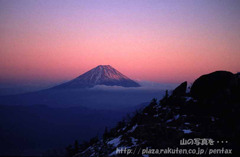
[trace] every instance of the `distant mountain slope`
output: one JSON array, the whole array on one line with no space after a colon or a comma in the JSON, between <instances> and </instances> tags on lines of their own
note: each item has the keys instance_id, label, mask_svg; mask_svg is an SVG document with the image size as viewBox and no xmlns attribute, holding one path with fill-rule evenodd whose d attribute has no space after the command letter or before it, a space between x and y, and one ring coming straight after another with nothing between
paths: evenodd
<instances>
[{"instance_id":1,"label":"distant mountain slope","mask_svg":"<svg viewBox=\"0 0 240 157\"><path fill-rule=\"evenodd\" d=\"M53 87L53 89L66 89L85 88L90 88L95 86L96 85L118 86L127 87L140 87L140 85L136 82L130 79L126 76L122 74L118 71L109 65L100 65L96 67L87 72L72 80L66 83Z\"/></svg>"},{"instance_id":2,"label":"distant mountain slope","mask_svg":"<svg viewBox=\"0 0 240 157\"><path fill-rule=\"evenodd\" d=\"M68 147L68 156L80 157L99 156L127 156L125 148L132 151L129 156L140 156L138 157L152 156L151 150L172 148L187 149L196 149L200 148L207 152L205 154L207 157L212 149L224 149L224 153L215 155L218 156L226 155L235 156L239 156L240 152L239 150L240 128L240 79L238 75L223 71L218 71L213 73L205 75L199 78L194 82L190 93L186 92L187 86L187 82L184 82L174 90L170 96L166 93L165 97L158 103L156 99L153 99L151 103L143 109L137 112L126 121L119 122L117 126L109 131L104 132L102 139L94 138L87 143L81 144L78 150ZM189 142L189 139L193 139L193 145L180 145L180 141L184 138ZM203 139L209 139L213 141L213 145L206 145L206 140ZM167 154L158 154L154 156L164 156ZM143 152L144 148L149 148L149 150ZM197 145L196 139L199 139L199 145ZM232 154L228 154L230 151L225 150L232 150ZM182 154L178 156L185 156L188 154ZM117 149L120 154L116 154Z\"/></svg>"},{"instance_id":3,"label":"distant mountain slope","mask_svg":"<svg viewBox=\"0 0 240 157\"><path fill-rule=\"evenodd\" d=\"M134 109L129 109L118 111L100 110L96 110L82 107L58 108L52 108L44 105L22 106L8 106L0 105L0 156L41 156L43 152L51 148L58 149L62 148L64 151L64 146L76 139L83 141L88 139L98 133L103 133L105 126L112 126L124 116L128 111Z\"/></svg>"}]
</instances>

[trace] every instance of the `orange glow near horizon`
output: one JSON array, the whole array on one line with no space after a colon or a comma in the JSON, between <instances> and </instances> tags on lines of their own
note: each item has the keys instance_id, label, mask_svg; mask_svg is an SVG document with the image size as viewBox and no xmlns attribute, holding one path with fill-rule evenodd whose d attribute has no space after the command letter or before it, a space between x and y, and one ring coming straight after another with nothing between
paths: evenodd
<instances>
[{"instance_id":1,"label":"orange glow near horizon","mask_svg":"<svg viewBox=\"0 0 240 157\"><path fill-rule=\"evenodd\" d=\"M46 80L59 81L71 79L99 65L108 64L127 76L133 79L154 81L157 82L171 82L178 83L186 80L191 82L198 77L203 74L219 70L227 70L235 73L239 71L240 63L240 30L240 12L238 7L231 3L225 4L209 2L208 4L202 3L198 5L193 4L188 1L176 2L176 4L153 1L138 1L125 3L109 1L102 4L96 1L96 4L84 1L75 1L65 6L66 2L59 1L54 1L43 3L40 1L19 1L17 5L7 1L0 5L0 80Z\"/></svg>"}]
</instances>

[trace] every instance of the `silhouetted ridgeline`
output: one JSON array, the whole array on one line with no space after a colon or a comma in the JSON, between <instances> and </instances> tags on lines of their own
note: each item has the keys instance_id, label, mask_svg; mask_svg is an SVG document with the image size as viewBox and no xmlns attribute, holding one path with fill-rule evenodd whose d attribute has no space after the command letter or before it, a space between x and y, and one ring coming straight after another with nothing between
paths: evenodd
<instances>
[{"instance_id":1,"label":"silhouetted ridgeline","mask_svg":"<svg viewBox=\"0 0 240 157\"><path fill-rule=\"evenodd\" d=\"M72 155L85 157L92 156L122 156L120 155L116 155L116 148L122 147L131 148L164 148L168 147L191 148L196 148L196 146L180 146L179 144L181 139L196 138L212 138L215 142L213 146L201 146L204 148L228 148L233 149L233 156L237 156L240 152L239 151L240 142L236 139L240 139L240 79L239 74L234 74L224 71L218 71L199 77L193 84L189 93L186 92L187 82L184 82L173 91L172 95L169 96L167 91L164 98L158 102L155 98L148 106L141 110L136 112L135 115L127 120L120 121L116 127L108 131L107 128L101 139L94 138L90 141L79 145L76 141L74 146L67 147L67 152L66 156L72 156ZM217 143L217 141L229 141L226 143Z\"/></svg>"}]
</instances>

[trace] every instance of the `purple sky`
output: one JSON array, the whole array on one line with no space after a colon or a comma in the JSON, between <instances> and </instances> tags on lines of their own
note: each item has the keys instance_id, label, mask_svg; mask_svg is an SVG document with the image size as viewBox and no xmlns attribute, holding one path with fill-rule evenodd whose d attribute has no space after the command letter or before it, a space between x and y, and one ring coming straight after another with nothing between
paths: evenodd
<instances>
[{"instance_id":1,"label":"purple sky","mask_svg":"<svg viewBox=\"0 0 240 157\"><path fill-rule=\"evenodd\" d=\"M146 80L158 82L181 82L185 80L192 81L201 75L207 73L217 70L227 70L235 73L239 71L240 63L240 1L223 0L179 0L173 1L169 0L129 0L96 1L88 0L65 1L55 0L0 0L0 81L5 82L26 82L30 81L34 82L59 82L71 79L101 64L109 64L124 74L133 79Z\"/></svg>"}]
</instances>

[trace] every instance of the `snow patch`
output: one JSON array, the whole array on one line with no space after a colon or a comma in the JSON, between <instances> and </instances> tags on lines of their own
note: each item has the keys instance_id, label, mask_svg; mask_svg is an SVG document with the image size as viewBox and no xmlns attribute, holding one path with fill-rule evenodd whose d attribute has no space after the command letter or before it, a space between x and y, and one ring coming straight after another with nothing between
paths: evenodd
<instances>
[{"instance_id":1,"label":"snow patch","mask_svg":"<svg viewBox=\"0 0 240 157\"><path fill-rule=\"evenodd\" d=\"M178 119L180 115L179 114L173 117L175 118L173 119L177 120Z\"/></svg>"},{"instance_id":2,"label":"snow patch","mask_svg":"<svg viewBox=\"0 0 240 157\"><path fill-rule=\"evenodd\" d=\"M174 121L172 120L174 119L170 119L165 122L167 123Z\"/></svg>"},{"instance_id":3,"label":"snow patch","mask_svg":"<svg viewBox=\"0 0 240 157\"><path fill-rule=\"evenodd\" d=\"M185 97L187 102L188 101L189 101L193 99L192 97Z\"/></svg>"},{"instance_id":4,"label":"snow patch","mask_svg":"<svg viewBox=\"0 0 240 157\"><path fill-rule=\"evenodd\" d=\"M116 155L116 150L113 151L113 152L108 155L110 156Z\"/></svg>"},{"instance_id":5,"label":"snow patch","mask_svg":"<svg viewBox=\"0 0 240 157\"><path fill-rule=\"evenodd\" d=\"M183 130L184 134L188 134L193 132L189 129L183 129L182 132Z\"/></svg>"},{"instance_id":6,"label":"snow patch","mask_svg":"<svg viewBox=\"0 0 240 157\"><path fill-rule=\"evenodd\" d=\"M136 146L136 143L138 140L132 137L131 138L133 145L134 146Z\"/></svg>"},{"instance_id":7,"label":"snow patch","mask_svg":"<svg viewBox=\"0 0 240 157\"><path fill-rule=\"evenodd\" d=\"M118 137L113 139L108 142L107 144L114 145L112 146L116 147L120 144L121 138L121 136Z\"/></svg>"},{"instance_id":8,"label":"snow patch","mask_svg":"<svg viewBox=\"0 0 240 157\"><path fill-rule=\"evenodd\" d=\"M196 100L191 97L185 97L187 102L191 100L194 102L197 102L197 100Z\"/></svg>"},{"instance_id":9,"label":"snow patch","mask_svg":"<svg viewBox=\"0 0 240 157\"><path fill-rule=\"evenodd\" d=\"M129 132L132 132L139 126L137 124L133 126L131 130L127 131Z\"/></svg>"}]
</instances>

